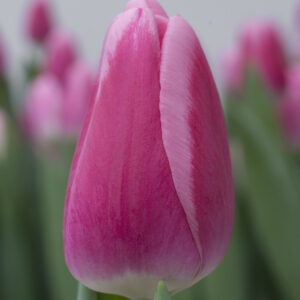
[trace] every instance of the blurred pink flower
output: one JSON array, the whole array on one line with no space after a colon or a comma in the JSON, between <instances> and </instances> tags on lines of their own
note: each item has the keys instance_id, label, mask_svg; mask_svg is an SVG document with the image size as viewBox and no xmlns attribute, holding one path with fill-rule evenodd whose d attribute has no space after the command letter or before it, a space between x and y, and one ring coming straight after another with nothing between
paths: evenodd
<instances>
[{"instance_id":1,"label":"blurred pink flower","mask_svg":"<svg viewBox=\"0 0 300 300\"><path fill-rule=\"evenodd\" d=\"M243 85L245 78L245 72L246 70L244 53L238 44L237 46L232 47L225 50L221 59L221 68L223 81L227 90L236 93L240 91Z\"/></svg>"},{"instance_id":2,"label":"blurred pink flower","mask_svg":"<svg viewBox=\"0 0 300 300\"><path fill-rule=\"evenodd\" d=\"M26 17L26 29L28 37L37 42L43 41L47 36L52 26L52 17L48 0L34 0L29 3L28 11Z\"/></svg>"},{"instance_id":3,"label":"blurred pink flower","mask_svg":"<svg viewBox=\"0 0 300 300\"><path fill-rule=\"evenodd\" d=\"M7 145L7 117L5 112L1 109L0 110L0 158L2 158L4 156Z\"/></svg>"},{"instance_id":4,"label":"blurred pink flower","mask_svg":"<svg viewBox=\"0 0 300 300\"><path fill-rule=\"evenodd\" d=\"M286 66L285 53L279 31L274 23L270 21L253 21L247 23L242 27L239 38L239 42L243 50L247 62L254 65L258 70L260 74L267 84L274 90L279 91L284 88L285 81L285 77L284 75Z\"/></svg>"},{"instance_id":5,"label":"blurred pink flower","mask_svg":"<svg viewBox=\"0 0 300 300\"><path fill-rule=\"evenodd\" d=\"M51 31L51 32L46 42L46 58L45 67L47 71L55 75L59 80L64 81L68 69L71 65L77 56L75 42L72 36L68 32L58 29Z\"/></svg>"},{"instance_id":6,"label":"blurred pink flower","mask_svg":"<svg viewBox=\"0 0 300 300\"><path fill-rule=\"evenodd\" d=\"M76 151L71 170L65 207L64 228L64 246L67 265L76 279L94 290L122 295L134 299L153 299L156 286L159 280L164 280L170 292L175 293L194 284L214 269L224 257L230 240L234 216L233 184L227 134L219 98L211 71L198 39L192 27L180 16L169 18L156 0L133 0L127 5L126 10L114 19L108 30L103 49L97 84Z\"/></svg>"},{"instance_id":7,"label":"blurred pink flower","mask_svg":"<svg viewBox=\"0 0 300 300\"><path fill-rule=\"evenodd\" d=\"M300 145L300 65L296 65L291 68L287 72L287 81L286 90L282 100L279 104L280 108L280 115L285 133L288 140L292 146L299 147Z\"/></svg>"},{"instance_id":8,"label":"blurred pink flower","mask_svg":"<svg viewBox=\"0 0 300 300\"><path fill-rule=\"evenodd\" d=\"M55 139L61 135L61 118L62 114L63 92L59 83L53 75L49 74L42 74L33 81L30 86L25 101L22 113L22 118L24 129L29 136L35 141L40 142L46 141L50 139Z\"/></svg>"},{"instance_id":9,"label":"blurred pink flower","mask_svg":"<svg viewBox=\"0 0 300 300\"><path fill-rule=\"evenodd\" d=\"M0 76L4 73L6 65L6 61L5 48L1 35L0 36Z\"/></svg>"},{"instance_id":10,"label":"blurred pink flower","mask_svg":"<svg viewBox=\"0 0 300 300\"><path fill-rule=\"evenodd\" d=\"M91 93L93 85L93 73L89 66L85 62L81 61L76 61L68 70L66 76L65 89L65 93L63 114L63 119L65 134L73 136L78 136L79 132L80 132L85 115L90 102Z\"/></svg>"}]
</instances>

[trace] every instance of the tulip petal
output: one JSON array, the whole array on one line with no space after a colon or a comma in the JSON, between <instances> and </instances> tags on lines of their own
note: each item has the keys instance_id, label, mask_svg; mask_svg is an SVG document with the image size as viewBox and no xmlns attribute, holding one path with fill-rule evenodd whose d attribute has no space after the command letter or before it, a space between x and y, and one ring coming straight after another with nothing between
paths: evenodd
<instances>
[{"instance_id":1,"label":"tulip petal","mask_svg":"<svg viewBox=\"0 0 300 300\"><path fill-rule=\"evenodd\" d=\"M133 8L141 8L145 9L146 8L151 10L154 15L157 15L168 18L168 16L165 11L159 3L155 0L132 0L128 2L125 9L126 10Z\"/></svg>"},{"instance_id":2,"label":"tulip petal","mask_svg":"<svg viewBox=\"0 0 300 300\"><path fill-rule=\"evenodd\" d=\"M233 191L231 167L226 131L221 106L213 78L204 54L196 35L188 23L178 16L169 19L168 27L163 40L160 83L161 83L160 106L163 140L164 145L169 161L176 190L187 217L191 229L201 255L202 263L201 270L197 276L198 280L214 268L223 257L228 246L231 234L233 221Z\"/></svg>"},{"instance_id":3,"label":"tulip petal","mask_svg":"<svg viewBox=\"0 0 300 300\"><path fill-rule=\"evenodd\" d=\"M159 83L160 43L154 16L149 11L140 9L131 9L118 16L110 27L104 47L99 78L99 86L85 124L76 152L71 171L65 209L64 238L66 261L73 275L80 281L90 288L107 293L117 293L134 299L153 297L158 281L163 279L170 291L186 287L197 271L200 261L200 257L182 207L178 199L162 140L159 106L160 87Z\"/></svg>"}]
</instances>

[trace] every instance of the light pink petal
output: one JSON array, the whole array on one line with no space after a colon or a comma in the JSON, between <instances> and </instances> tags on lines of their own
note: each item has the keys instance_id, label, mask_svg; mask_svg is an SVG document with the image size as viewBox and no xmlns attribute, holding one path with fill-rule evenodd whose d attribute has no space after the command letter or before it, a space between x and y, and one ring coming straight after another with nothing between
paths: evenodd
<instances>
[{"instance_id":1,"label":"light pink petal","mask_svg":"<svg viewBox=\"0 0 300 300\"><path fill-rule=\"evenodd\" d=\"M183 288L189 284L199 267L199 254L174 186L166 154L163 146L159 107L160 83L159 84L160 46L155 20L152 14L143 9L133 9L125 12L115 19L109 30L104 47L99 76L99 86L79 142L71 171L65 209L64 238L66 261L73 275L89 287L104 292L116 293L136 299L153 297L156 284L161 279L165 280L171 291Z\"/></svg>"},{"instance_id":2,"label":"light pink petal","mask_svg":"<svg viewBox=\"0 0 300 300\"><path fill-rule=\"evenodd\" d=\"M158 2L157 0L132 0L128 2L125 9L126 10L134 8L141 8L145 9L146 8L151 10L154 15L158 15L163 17L168 18L168 16L165 11L162 7Z\"/></svg>"},{"instance_id":3,"label":"light pink petal","mask_svg":"<svg viewBox=\"0 0 300 300\"><path fill-rule=\"evenodd\" d=\"M240 46L235 46L225 50L223 53L221 63L222 78L226 89L231 92L237 93L240 92L243 86L245 78L246 67L246 63L244 55L242 50Z\"/></svg>"},{"instance_id":4,"label":"light pink petal","mask_svg":"<svg viewBox=\"0 0 300 300\"><path fill-rule=\"evenodd\" d=\"M196 243L201 254L202 264L197 279L202 277L216 267L224 256L230 240L233 222L233 184L227 136L221 107L214 81L203 51L193 30L187 22L180 17L172 17L169 22L163 41L160 82L161 86L160 101L160 106L163 140L169 162L176 190L184 210Z\"/></svg>"},{"instance_id":5,"label":"light pink petal","mask_svg":"<svg viewBox=\"0 0 300 300\"><path fill-rule=\"evenodd\" d=\"M62 89L59 83L53 75L47 74L42 74L33 81L29 88L22 113L23 113L23 125L25 130L35 142L41 142L58 137L61 132L61 124L63 97Z\"/></svg>"}]
</instances>

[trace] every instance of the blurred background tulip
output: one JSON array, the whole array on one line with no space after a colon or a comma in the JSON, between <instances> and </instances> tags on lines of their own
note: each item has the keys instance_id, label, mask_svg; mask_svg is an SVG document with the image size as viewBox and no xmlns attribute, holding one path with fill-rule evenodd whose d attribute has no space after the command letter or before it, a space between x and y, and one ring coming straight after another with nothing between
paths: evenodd
<instances>
[{"instance_id":1,"label":"blurred background tulip","mask_svg":"<svg viewBox=\"0 0 300 300\"><path fill-rule=\"evenodd\" d=\"M253 21L246 24L242 27L240 34L239 39L245 60L251 65L255 65L263 79L269 86L275 90L281 90L284 86L285 81L284 72L286 64L286 56L279 32L276 25L272 22L263 20L264 21Z\"/></svg>"},{"instance_id":2,"label":"blurred background tulip","mask_svg":"<svg viewBox=\"0 0 300 300\"><path fill-rule=\"evenodd\" d=\"M65 92L63 104L63 125L65 133L71 137L77 137L81 129L85 115L90 104L90 100L93 86L94 78L93 72L90 67L86 62L78 60L73 63L68 70L66 76L65 88Z\"/></svg>"},{"instance_id":3,"label":"blurred background tulip","mask_svg":"<svg viewBox=\"0 0 300 300\"><path fill-rule=\"evenodd\" d=\"M221 65L222 79L224 83L224 87L234 93L238 93L241 90L244 83L244 76L246 71L245 56L239 44L238 46L231 47L224 50L223 56L221 58Z\"/></svg>"},{"instance_id":4,"label":"blurred background tulip","mask_svg":"<svg viewBox=\"0 0 300 300\"><path fill-rule=\"evenodd\" d=\"M46 38L50 31L53 24L51 8L47 0L34 0L29 2L28 11L26 17L26 28L27 34L29 38L36 42L42 42Z\"/></svg>"},{"instance_id":5,"label":"blurred background tulip","mask_svg":"<svg viewBox=\"0 0 300 300\"><path fill-rule=\"evenodd\" d=\"M6 58L5 53L4 44L2 40L2 38L0 35L0 76L2 77L5 70L6 64Z\"/></svg>"},{"instance_id":6,"label":"blurred background tulip","mask_svg":"<svg viewBox=\"0 0 300 300\"><path fill-rule=\"evenodd\" d=\"M23 116L23 123L24 129L32 139L38 142L57 139L61 133L62 103L63 105L63 91L57 79L52 74L42 74L33 81L29 88L24 105Z\"/></svg>"},{"instance_id":7,"label":"blurred background tulip","mask_svg":"<svg viewBox=\"0 0 300 300\"><path fill-rule=\"evenodd\" d=\"M300 147L300 64L292 67L288 70L286 75L287 79L287 84L285 92L279 104L280 108L281 121L283 126L284 132L287 138L287 140L292 146L296 147Z\"/></svg>"},{"instance_id":8,"label":"blurred background tulip","mask_svg":"<svg viewBox=\"0 0 300 300\"><path fill-rule=\"evenodd\" d=\"M72 64L76 57L76 51L77 51L74 39L69 33L63 30L59 29L54 29L49 35L46 42L45 70L55 75L59 80L64 81L68 69Z\"/></svg>"},{"instance_id":9,"label":"blurred background tulip","mask_svg":"<svg viewBox=\"0 0 300 300\"><path fill-rule=\"evenodd\" d=\"M131 155L145 148L145 139L149 138L148 147L154 147L153 128L161 122L161 134L168 163L164 169L181 196L186 197L186 183L191 177L187 171L178 172L178 163L187 166L186 161L178 158L180 153L188 159L191 153L182 140L184 129L190 133L202 133L209 123L217 126L219 118L210 113L205 100L216 98L213 81L204 65L196 61L197 55L178 55L184 53L193 53L193 36L174 29L174 36L166 29L183 19L177 17L169 19L164 10L153 0L92 1L87 4L66 0L19 0L0 3L0 267L0 300L55 300L76 299L78 283L66 266L63 245L63 224L64 202L72 160L82 125L87 113L87 123L95 125L101 119L114 120L103 136L103 126L90 126L88 131L99 137L84 150L93 157L88 165L82 162L77 170L77 194L81 185L90 185L101 172L106 180L118 186L111 178L120 168L128 169L122 150L131 138L122 135L128 128L118 121L122 113L129 118L137 110L141 111L133 121L147 124L132 147ZM194 28L203 46L217 84L225 116L233 168L236 211L232 239L225 257L215 270L195 284L171 297L176 300L296 300L300 299L300 217L300 66L300 4L298 0L283 1L255 0L248 2L229 0L223 3L217 0L202 2L173 0L161 3L171 15L181 14ZM115 69L113 80L108 83L102 72L109 72L115 63L113 47L104 46L106 59L102 64L95 79L102 44L112 44L104 38L110 22L123 9L131 10L136 7L149 8L155 13L155 22L158 26L158 37L152 45L163 49L162 63L157 69L155 63L141 64L148 52L143 50L133 61L129 51L133 43L124 48L124 55ZM222 194L214 178L224 164L217 159L224 146L213 147L213 141L218 135L213 130L210 135L198 142L202 149L194 155L193 167L199 165L192 178L200 194L206 189ZM188 247L184 241L175 250L170 245L181 237L183 229L180 222L175 223L176 233L171 234L166 225L158 230L163 237L160 243L151 243L142 255L153 253L153 248L162 255L161 247L166 245L166 261L170 261L171 269L192 257L182 250ZM99 232L83 231L83 239L89 237L91 247L107 245L103 250L112 255L119 254L119 260L107 260L108 267L114 262L117 269L129 262L127 252L114 245L119 241L109 230L99 241ZM151 77L164 77L164 84L159 83L163 96L175 91L176 101L166 101L170 98L165 96L158 115L152 114L155 88L142 89L138 83L146 81L146 76L137 76L138 66L144 75L152 67ZM154 213L143 218L133 227L134 216L124 213L128 221L122 228L143 239L143 229L153 230L166 219L169 223L174 219L163 214L151 223ZM199 223L200 237L221 234L226 228L213 227L213 221L205 224L211 214L203 208L202 218L194 220L186 207L186 218L192 226ZM154 182L163 175L153 172L155 158L153 150L149 155L146 174L141 175L132 183L123 184L123 190L134 190L139 182L152 176ZM187 119L182 113L194 109L195 101L184 92L188 83L202 96L194 121L183 127ZM95 292L80 284L78 299L117 300L128 298ZM117 157L121 160L109 159L115 166L110 173L106 167L101 165L103 154L95 156L97 146L100 142L107 151L107 157ZM115 222L112 206L105 205L100 212L98 207L92 207L89 216L98 212L104 220L103 211L107 212L106 226ZM105 102L98 89L118 95L118 104ZM224 244L205 249L203 253L223 252ZM131 165L141 164L146 160L147 154L131 160ZM113 36L119 46L122 34L121 25ZM135 100L138 92L142 95L145 111ZM172 253L176 250L180 258L174 267ZM135 34L145 41L145 30L140 30ZM189 75L190 64L196 70L194 76ZM98 188L88 199L92 199L100 193ZM157 204L157 212L164 207L165 202ZM167 212L174 212L177 208L171 204ZM90 218L90 223L99 224L99 219ZM205 271L205 265L198 270L201 277ZM128 94L131 79L135 88ZM141 262L138 254L131 261ZM158 266L165 270L165 265L159 260ZM183 99L191 101L187 108L184 104ZM122 245L131 238L127 234ZM186 266L175 273L181 275ZM83 176L88 167L90 176ZM200 152L208 148L216 151ZM151 198L158 190L151 190ZM114 141L120 146L113 149ZM82 140L87 135L84 129ZM218 161L214 167L210 163Z\"/></svg>"}]
</instances>

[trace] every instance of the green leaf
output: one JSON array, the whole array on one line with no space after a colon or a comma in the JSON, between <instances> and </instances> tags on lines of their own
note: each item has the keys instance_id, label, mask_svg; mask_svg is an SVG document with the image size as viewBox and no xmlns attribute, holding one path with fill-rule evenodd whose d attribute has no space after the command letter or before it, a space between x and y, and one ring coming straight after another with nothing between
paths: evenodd
<instances>
[{"instance_id":1,"label":"green leaf","mask_svg":"<svg viewBox=\"0 0 300 300\"><path fill-rule=\"evenodd\" d=\"M193 286L178 293L172 297L172 299L177 300L204 300L208 299L207 296L206 290L206 286L203 280L202 280Z\"/></svg>"},{"instance_id":2,"label":"green leaf","mask_svg":"<svg viewBox=\"0 0 300 300\"><path fill-rule=\"evenodd\" d=\"M276 117L274 103L268 99L267 93L263 92L261 87L253 85L244 101L230 102L227 108L228 126L231 136L240 141L244 151L250 197L246 203L255 237L263 254L263 259L271 270L274 277L276 287L285 294L283 299L298 299L300 294L299 280L300 276L300 262L299 257L300 249L299 230L300 226L299 213L300 207L298 190L293 177L290 166L290 158L282 140Z\"/></svg>"},{"instance_id":3,"label":"green leaf","mask_svg":"<svg viewBox=\"0 0 300 300\"><path fill-rule=\"evenodd\" d=\"M63 217L65 198L69 173L72 158L74 151L74 143L63 143L57 142L53 147L53 152L48 153L40 152L38 156L38 181L40 189L40 196L43 236L43 247L48 277L48 283L51 289L54 299L59 300L70 299L74 299L76 295L76 289L77 283L70 273L66 265L65 260L63 246Z\"/></svg>"},{"instance_id":4,"label":"green leaf","mask_svg":"<svg viewBox=\"0 0 300 300\"><path fill-rule=\"evenodd\" d=\"M154 298L154 300L171 300L171 297L168 291L166 286L163 281L160 281L157 286L157 288Z\"/></svg>"},{"instance_id":5,"label":"green leaf","mask_svg":"<svg viewBox=\"0 0 300 300\"><path fill-rule=\"evenodd\" d=\"M12 110L11 95L9 89L9 87L8 82L6 78L0 74L0 108L5 110L9 115L12 115Z\"/></svg>"},{"instance_id":6,"label":"green leaf","mask_svg":"<svg viewBox=\"0 0 300 300\"><path fill-rule=\"evenodd\" d=\"M39 62L38 62L34 59L33 58L30 62L26 63L24 67L25 71L25 78L29 84L31 82L40 74L41 71L41 68Z\"/></svg>"},{"instance_id":7,"label":"green leaf","mask_svg":"<svg viewBox=\"0 0 300 300\"><path fill-rule=\"evenodd\" d=\"M40 204L36 182L36 164L35 157L32 150L10 118L8 122L9 131L8 146L5 159L1 164L0 169L0 202L1 220L0 233L1 253L0 258L1 272L1 287L0 292L1 298L8 300L13 299L26 299L30 300L39 299L50 299L50 292L47 285L44 264L41 247Z\"/></svg>"},{"instance_id":8,"label":"green leaf","mask_svg":"<svg viewBox=\"0 0 300 300\"><path fill-rule=\"evenodd\" d=\"M248 296L253 286L251 286L249 267L254 262L250 262L250 252L253 251L253 247L250 243L249 237L247 233L243 209L241 205L244 199L241 198L240 193L236 193L236 205L235 222L233 234L230 246L225 257L219 266L209 275L199 283L205 285L206 291L207 299L212 300L242 300L251 299ZM200 296L199 298L195 298L201 300Z\"/></svg>"}]
</instances>

